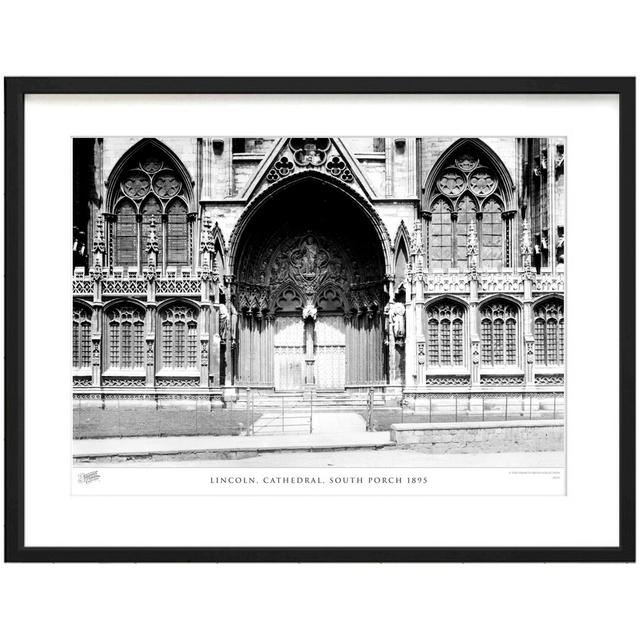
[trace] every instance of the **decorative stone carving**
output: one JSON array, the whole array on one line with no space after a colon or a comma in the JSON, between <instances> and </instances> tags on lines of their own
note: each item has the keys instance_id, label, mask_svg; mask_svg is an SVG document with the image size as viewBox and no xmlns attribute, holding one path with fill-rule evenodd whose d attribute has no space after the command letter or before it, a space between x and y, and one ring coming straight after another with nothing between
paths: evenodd
<instances>
[{"instance_id":1,"label":"decorative stone carving","mask_svg":"<svg viewBox=\"0 0 640 640\"><path fill-rule=\"evenodd\" d=\"M102 261L101 257L105 252L104 223L102 215L99 215L96 220L96 231L93 246L93 252L95 256L94 260L96 265L102 265Z\"/></svg>"},{"instance_id":2,"label":"decorative stone carving","mask_svg":"<svg viewBox=\"0 0 640 640\"><path fill-rule=\"evenodd\" d=\"M446 170L437 181L437 187L441 193L447 196L456 196L463 192L466 181L464 176L460 173L454 170Z\"/></svg>"},{"instance_id":3,"label":"decorative stone carving","mask_svg":"<svg viewBox=\"0 0 640 640\"><path fill-rule=\"evenodd\" d=\"M237 323L237 313L232 303L229 308L224 304L220 304L218 308L219 315L220 337L223 342L228 342L235 340Z\"/></svg>"},{"instance_id":4,"label":"decorative stone carving","mask_svg":"<svg viewBox=\"0 0 640 640\"><path fill-rule=\"evenodd\" d=\"M418 342L417 347L417 360L419 365L424 365L425 361L426 361L425 352L425 343L423 342Z\"/></svg>"},{"instance_id":5,"label":"decorative stone carving","mask_svg":"<svg viewBox=\"0 0 640 640\"><path fill-rule=\"evenodd\" d=\"M469 271L473 274L477 274L478 260L478 253L479 249L478 240L476 229L476 222L475 217L471 217L468 224L467 239L467 259Z\"/></svg>"},{"instance_id":6,"label":"decorative stone carving","mask_svg":"<svg viewBox=\"0 0 640 640\"><path fill-rule=\"evenodd\" d=\"M201 339L201 366L207 366L209 362L209 341L205 339Z\"/></svg>"},{"instance_id":7,"label":"decorative stone carving","mask_svg":"<svg viewBox=\"0 0 640 640\"><path fill-rule=\"evenodd\" d=\"M139 387L144 386L145 382L145 378L136 376L137 377L119 377L102 377L102 385L105 387Z\"/></svg>"},{"instance_id":8,"label":"decorative stone carving","mask_svg":"<svg viewBox=\"0 0 640 640\"><path fill-rule=\"evenodd\" d=\"M305 305L302 311L302 316L305 320L309 318L315 321L317 316L318 311L316 307L312 303L308 301Z\"/></svg>"},{"instance_id":9,"label":"decorative stone carving","mask_svg":"<svg viewBox=\"0 0 640 640\"><path fill-rule=\"evenodd\" d=\"M527 339L526 344L526 360L527 364L533 364L535 356L534 355L534 342Z\"/></svg>"},{"instance_id":10,"label":"decorative stone carving","mask_svg":"<svg viewBox=\"0 0 640 640\"><path fill-rule=\"evenodd\" d=\"M93 349L92 350L92 364L99 366L101 362L101 355L100 342L101 344L100 338L92 338Z\"/></svg>"},{"instance_id":11,"label":"decorative stone carving","mask_svg":"<svg viewBox=\"0 0 640 640\"><path fill-rule=\"evenodd\" d=\"M532 255L531 240L529 225L527 219L525 218L522 224L522 235L520 247L520 251L522 258L522 265L528 274L531 270L531 253Z\"/></svg>"},{"instance_id":12,"label":"decorative stone carving","mask_svg":"<svg viewBox=\"0 0 640 640\"><path fill-rule=\"evenodd\" d=\"M154 341L147 339L146 361L148 366L153 366L154 364L155 358Z\"/></svg>"},{"instance_id":13,"label":"decorative stone carving","mask_svg":"<svg viewBox=\"0 0 640 640\"><path fill-rule=\"evenodd\" d=\"M197 387L199 383L199 378L193 377L183 377L164 376L156 378L156 387ZM183 396L177 396L181 398Z\"/></svg>"},{"instance_id":14,"label":"decorative stone carving","mask_svg":"<svg viewBox=\"0 0 640 640\"><path fill-rule=\"evenodd\" d=\"M522 275L518 274L500 273L481 273L479 276L479 291L485 293L493 293L522 292L524 279Z\"/></svg>"},{"instance_id":15,"label":"decorative stone carving","mask_svg":"<svg viewBox=\"0 0 640 640\"><path fill-rule=\"evenodd\" d=\"M180 193L182 186L181 182L173 173L167 172L162 172L153 177L153 189L160 198L170 198Z\"/></svg>"},{"instance_id":16,"label":"decorative stone carving","mask_svg":"<svg viewBox=\"0 0 640 640\"><path fill-rule=\"evenodd\" d=\"M465 293L469 291L469 278L464 274L459 274L451 273L439 274L427 273L424 280L425 284L425 291L429 293Z\"/></svg>"},{"instance_id":17,"label":"decorative stone carving","mask_svg":"<svg viewBox=\"0 0 640 640\"><path fill-rule=\"evenodd\" d=\"M474 365L478 365L480 361L480 343L477 341L473 341L472 344L472 364Z\"/></svg>"},{"instance_id":18,"label":"decorative stone carving","mask_svg":"<svg viewBox=\"0 0 640 640\"><path fill-rule=\"evenodd\" d=\"M149 255L148 256L148 261L150 266L155 266L156 262L157 255L159 250L157 237L156 232L156 220L155 215L152 215L149 225L149 230L146 247L146 251Z\"/></svg>"},{"instance_id":19,"label":"decorative stone carving","mask_svg":"<svg viewBox=\"0 0 640 640\"><path fill-rule=\"evenodd\" d=\"M405 305L399 302L390 302L388 311L390 328L397 342L399 341L403 341L405 336L405 314L406 312Z\"/></svg>"},{"instance_id":20,"label":"decorative stone carving","mask_svg":"<svg viewBox=\"0 0 640 640\"><path fill-rule=\"evenodd\" d=\"M469 178L469 189L476 195L480 197L486 196L494 192L498 183L495 177L486 169L478 169L471 174Z\"/></svg>"},{"instance_id":21,"label":"decorative stone carving","mask_svg":"<svg viewBox=\"0 0 640 640\"><path fill-rule=\"evenodd\" d=\"M293 173L295 169L293 164L286 156L282 156L279 160L275 162L272 168L267 175L267 181L272 183Z\"/></svg>"},{"instance_id":22,"label":"decorative stone carving","mask_svg":"<svg viewBox=\"0 0 640 640\"><path fill-rule=\"evenodd\" d=\"M467 173L471 171L478 166L479 162L478 158L471 154L467 153L463 153L455 159L455 164L458 168Z\"/></svg>"},{"instance_id":23,"label":"decorative stone carving","mask_svg":"<svg viewBox=\"0 0 640 640\"><path fill-rule=\"evenodd\" d=\"M556 385L564 385L564 374L535 374L535 384Z\"/></svg>"},{"instance_id":24,"label":"decorative stone carving","mask_svg":"<svg viewBox=\"0 0 640 640\"><path fill-rule=\"evenodd\" d=\"M449 386L462 386L470 384L470 376L465 374L461 375L426 375L426 384L440 386L444 385Z\"/></svg>"},{"instance_id":25,"label":"decorative stone carving","mask_svg":"<svg viewBox=\"0 0 640 640\"><path fill-rule=\"evenodd\" d=\"M534 281L533 288L536 293L563 292L564 290L564 275L561 271L555 274L537 274Z\"/></svg>"},{"instance_id":26,"label":"decorative stone carving","mask_svg":"<svg viewBox=\"0 0 640 640\"><path fill-rule=\"evenodd\" d=\"M352 182L354 178L352 173L343 160L337 156L333 156L326 165L327 172L334 176L339 178L345 182Z\"/></svg>"},{"instance_id":27,"label":"decorative stone carving","mask_svg":"<svg viewBox=\"0 0 640 640\"><path fill-rule=\"evenodd\" d=\"M170 295L182 294L191 295L200 295L200 280L194 277L193 278L175 279L162 278L157 281L157 294Z\"/></svg>"},{"instance_id":28,"label":"decorative stone carving","mask_svg":"<svg viewBox=\"0 0 640 640\"><path fill-rule=\"evenodd\" d=\"M93 292L93 283L91 278L84 278L82 279L74 279L72 283L72 293L75 295L91 295Z\"/></svg>"},{"instance_id":29,"label":"decorative stone carving","mask_svg":"<svg viewBox=\"0 0 640 640\"><path fill-rule=\"evenodd\" d=\"M142 198L149 192L151 185L150 179L148 175L142 171L136 170L132 170L126 175L121 184L122 192L129 197L136 199Z\"/></svg>"},{"instance_id":30,"label":"decorative stone carving","mask_svg":"<svg viewBox=\"0 0 640 640\"><path fill-rule=\"evenodd\" d=\"M510 386L524 384L524 375L516 374L512 375L481 375L481 385Z\"/></svg>"},{"instance_id":31,"label":"decorative stone carving","mask_svg":"<svg viewBox=\"0 0 640 640\"><path fill-rule=\"evenodd\" d=\"M294 154L294 160L297 165L304 167L315 167L320 166L325 163L330 144L330 138L290 138L289 145Z\"/></svg>"}]
</instances>

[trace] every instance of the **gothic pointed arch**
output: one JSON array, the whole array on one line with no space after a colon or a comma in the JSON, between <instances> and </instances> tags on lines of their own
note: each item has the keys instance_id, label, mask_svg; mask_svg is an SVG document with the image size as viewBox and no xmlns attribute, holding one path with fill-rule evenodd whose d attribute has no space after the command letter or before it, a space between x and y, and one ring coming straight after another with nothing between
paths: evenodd
<instances>
[{"instance_id":1,"label":"gothic pointed arch","mask_svg":"<svg viewBox=\"0 0 640 640\"><path fill-rule=\"evenodd\" d=\"M520 305L510 297L498 295L485 300L479 305L480 323L481 355L481 366L485 368L498 367L514 367L519 365L521 356L519 347L520 343L520 324L521 320Z\"/></svg>"},{"instance_id":2,"label":"gothic pointed arch","mask_svg":"<svg viewBox=\"0 0 640 640\"><path fill-rule=\"evenodd\" d=\"M168 300L159 305L157 311L156 334L158 372L160 375L185 374L198 375L199 337L198 333L199 309L195 303L185 298Z\"/></svg>"},{"instance_id":3,"label":"gothic pointed arch","mask_svg":"<svg viewBox=\"0 0 640 640\"><path fill-rule=\"evenodd\" d=\"M111 171L107 179L106 184L108 190L106 202L106 211L111 211L114 203L113 196L114 196L113 187L119 183L128 169L136 169L136 160L140 161L140 158L146 157L145 165L152 175L162 169L170 166L176 171L184 186L187 197L187 201L190 206L194 204L194 182L188 171L176 153L166 144L155 138L143 138L129 148L120 158Z\"/></svg>"},{"instance_id":4,"label":"gothic pointed arch","mask_svg":"<svg viewBox=\"0 0 640 640\"><path fill-rule=\"evenodd\" d=\"M434 369L463 367L466 363L467 306L459 300L446 296L442 296L429 302L425 309L424 324L423 330L427 343L427 369Z\"/></svg>"},{"instance_id":5,"label":"gothic pointed arch","mask_svg":"<svg viewBox=\"0 0 640 640\"><path fill-rule=\"evenodd\" d=\"M559 296L545 296L533 305L533 327L535 362L536 366L551 367L564 365L565 353L565 335L564 302Z\"/></svg>"},{"instance_id":6,"label":"gothic pointed arch","mask_svg":"<svg viewBox=\"0 0 640 640\"><path fill-rule=\"evenodd\" d=\"M145 361L145 307L137 301L128 299L117 299L110 302L104 306L103 339L105 352L104 363L105 373L116 373L143 374Z\"/></svg>"},{"instance_id":7,"label":"gothic pointed arch","mask_svg":"<svg viewBox=\"0 0 640 640\"><path fill-rule=\"evenodd\" d=\"M228 274L227 265L227 260L228 256L226 243L218 222L216 222L211 229L211 234L214 250L214 257L213 255L215 269L217 269L220 278Z\"/></svg>"},{"instance_id":8,"label":"gothic pointed arch","mask_svg":"<svg viewBox=\"0 0 640 640\"><path fill-rule=\"evenodd\" d=\"M229 243L229 269L234 279L230 287L231 303L238 312L237 379L242 384L272 385L279 389L300 388L304 379L325 388L339 388L349 384L366 384L384 381L383 309L388 299L387 274L393 272L393 253L387 232L373 208L361 194L342 184L337 177L306 169L280 179L251 201L232 232Z\"/></svg>"},{"instance_id":9,"label":"gothic pointed arch","mask_svg":"<svg viewBox=\"0 0 640 640\"><path fill-rule=\"evenodd\" d=\"M394 244L394 287L397 296L399 291L404 291L408 265L409 261L409 249L411 242L409 231L406 226L404 220L402 220L396 233Z\"/></svg>"},{"instance_id":10,"label":"gothic pointed arch","mask_svg":"<svg viewBox=\"0 0 640 640\"><path fill-rule=\"evenodd\" d=\"M128 150L113 168L107 181L106 213L107 225L107 265L112 266L142 269L148 258L146 249L152 227L155 227L155 238L157 245L155 260L158 267L184 267L192 264L193 258L194 183L185 166L169 147L156 139L142 139Z\"/></svg>"},{"instance_id":11,"label":"gothic pointed arch","mask_svg":"<svg viewBox=\"0 0 640 640\"><path fill-rule=\"evenodd\" d=\"M513 180L505 165L494 151L484 142L476 138L461 138L452 144L439 158L429 173L423 186L422 207L428 217L428 264L430 268L443 270L464 266L466 262L466 247L469 224L475 223L480 249L480 266L487 270L499 270L504 266L510 266L512 261L512 245L511 219L515 210L515 192Z\"/></svg>"},{"instance_id":12,"label":"gothic pointed arch","mask_svg":"<svg viewBox=\"0 0 640 640\"><path fill-rule=\"evenodd\" d=\"M373 226L379 243L383 252L386 273L392 272L393 262L393 255L389 233L384 223L369 200L353 188L334 176L318 172L312 169L306 169L299 172L286 176L263 191L250 201L235 225L230 236L228 250L228 266L231 273L235 272L238 255L238 249L243 233L255 215L265 204L292 187L306 181L321 183L340 192L362 212Z\"/></svg>"},{"instance_id":13,"label":"gothic pointed arch","mask_svg":"<svg viewBox=\"0 0 640 640\"><path fill-rule=\"evenodd\" d=\"M80 300L74 300L73 306L72 325L72 366L75 371L89 371L91 366L91 358L92 342L91 338L92 328L92 309L88 304Z\"/></svg>"}]
</instances>

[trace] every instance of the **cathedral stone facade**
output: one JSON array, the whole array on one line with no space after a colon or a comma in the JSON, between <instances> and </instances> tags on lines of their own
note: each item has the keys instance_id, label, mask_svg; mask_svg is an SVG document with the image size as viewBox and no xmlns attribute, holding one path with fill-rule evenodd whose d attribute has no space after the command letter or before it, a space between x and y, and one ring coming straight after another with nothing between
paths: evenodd
<instances>
[{"instance_id":1,"label":"cathedral stone facade","mask_svg":"<svg viewBox=\"0 0 640 640\"><path fill-rule=\"evenodd\" d=\"M75 399L196 399L228 407L249 387L264 393L375 389L386 398L422 399L462 393L470 399L496 394L541 398L564 391L564 139L515 138L201 138L102 138L74 140L73 382Z\"/></svg>"}]
</instances>

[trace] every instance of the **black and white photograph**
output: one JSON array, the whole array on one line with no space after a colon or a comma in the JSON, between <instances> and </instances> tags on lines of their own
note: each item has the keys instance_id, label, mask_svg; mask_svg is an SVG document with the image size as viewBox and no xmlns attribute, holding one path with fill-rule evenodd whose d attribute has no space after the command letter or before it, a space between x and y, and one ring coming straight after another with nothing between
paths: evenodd
<instances>
[{"instance_id":1,"label":"black and white photograph","mask_svg":"<svg viewBox=\"0 0 640 640\"><path fill-rule=\"evenodd\" d=\"M95 466L194 466L218 468L381 468L488 467L565 469L565 248L568 214L565 193L566 138L562 137L478 137L389 135L382 137L74 137L73 142L72 316L73 463L79 478L88 482Z\"/></svg>"}]
</instances>

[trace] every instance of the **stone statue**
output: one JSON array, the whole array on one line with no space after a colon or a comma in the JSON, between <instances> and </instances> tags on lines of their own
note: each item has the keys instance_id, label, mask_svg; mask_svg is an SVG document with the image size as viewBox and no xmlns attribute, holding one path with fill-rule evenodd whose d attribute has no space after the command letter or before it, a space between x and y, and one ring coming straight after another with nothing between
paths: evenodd
<instances>
[{"instance_id":1,"label":"stone statue","mask_svg":"<svg viewBox=\"0 0 640 640\"><path fill-rule=\"evenodd\" d=\"M232 303L229 310L225 303L221 303L218 308L219 314L219 331L221 339L228 342L234 342L236 335L237 313Z\"/></svg>"},{"instance_id":2,"label":"stone statue","mask_svg":"<svg viewBox=\"0 0 640 640\"><path fill-rule=\"evenodd\" d=\"M385 307L384 313L387 318L387 324L386 329L389 334L392 332L395 339L398 340L402 340L405 335L405 305L394 300L389 302Z\"/></svg>"}]
</instances>

